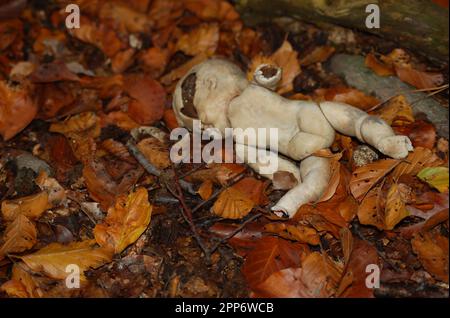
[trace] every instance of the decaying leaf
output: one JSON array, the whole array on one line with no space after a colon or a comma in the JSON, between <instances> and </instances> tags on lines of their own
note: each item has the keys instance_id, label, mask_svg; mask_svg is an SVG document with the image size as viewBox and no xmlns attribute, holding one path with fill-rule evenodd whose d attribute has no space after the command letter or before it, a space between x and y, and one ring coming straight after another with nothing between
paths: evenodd
<instances>
[{"instance_id":1,"label":"decaying leaf","mask_svg":"<svg viewBox=\"0 0 450 318\"><path fill-rule=\"evenodd\" d=\"M160 141L154 137L149 137L140 141L137 145L138 148L149 162L157 168L162 169L168 168L171 164L168 148Z\"/></svg>"},{"instance_id":2,"label":"decaying leaf","mask_svg":"<svg viewBox=\"0 0 450 318\"><path fill-rule=\"evenodd\" d=\"M449 186L449 171L448 167L428 167L421 170L417 175L418 178L426 182L430 185L435 188L440 192L448 192Z\"/></svg>"},{"instance_id":3,"label":"decaying leaf","mask_svg":"<svg viewBox=\"0 0 450 318\"><path fill-rule=\"evenodd\" d=\"M384 120L390 125L401 125L405 123L409 123L414 122L414 118L412 108L403 95L398 95L389 101L381 110L377 115Z\"/></svg>"},{"instance_id":4,"label":"decaying leaf","mask_svg":"<svg viewBox=\"0 0 450 318\"><path fill-rule=\"evenodd\" d=\"M378 75L380 76L384 76L395 75L395 71L393 67L389 65L385 64L381 62L371 53L368 53L365 59L365 65L372 70Z\"/></svg>"},{"instance_id":5,"label":"decaying leaf","mask_svg":"<svg viewBox=\"0 0 450 318\"><path fill-rule=\"evenodd\" d=\"M12 274L11 279L0 286L0 290L5 291L8 295L12 297L23 298L39 298L44 297L44 293L36 280L30 272L30 271L24 263L18 263L13 265Z\"/></svg>"},{"instance_id":6,"label":"decaying leaf","mask_svg":"<svg viewBox=\"0 0 450 318\"><path fill-rule=\"evenodd\" d=\"M361 167L357 168L352 174L349 186L352 194L357 200L361 201L370 189L375 185L387 174L395 168L400 162L399 160L391 159L386 159L382 160L379 160Z\"/></svg>"},{"instance_id":7,"label":"decaying leaf","mask_svg":"<svg viewBox=\"0 0 450 318\"><path fill-rule=\"evenodd\" d=\"M116 253L120 253L129 245L135 242L146 229L150 222L152 207L148 201L148 194L146 189L139 187L136 191L128 195L120 195L116 200L115 205L108 210L108 215L101 224L96 225L94 232L95 238L98 244L105 248L111 249Z\"/></svg>"},{"instance_id":8,"label":"decaying leaf","mask_svg":"<svg viewBox=\"0 0 450 318\"><path fill-rule=\"evenodd\" d=\"M26 88L18 88L20 87L13 88L7 85L4 81L0 80L0 133L4 140L9 140L23 129L33 120L37 113L38 108Z\"/></svg>"},{"instance_id":9,"label":"decaying leaf","mask_svg":"<svg viewBox=\"0 0 450 318\"><path fill-rule=\"evenodd\" d=\"M421 262L425 269L431 274L438 279L448 283L448 272L449 266L448 259L449 255L448 253L449 243L448 238L440 235L428 232L424 233L418 233L411 242L414 252L418 255Z\"/></svg>"},{"instance_id":10,"label":"decaying leaf","mask_svg":"<svg viewBox=\"0 0 450 318\"><path fill-rule=\"evenodd\" d=\"M194 56L201 53L205 53L209 56L212 56L216 50L219 42L219 25L215 23L210 23L208 24L202 24L197 27L190 32L182 35L178 40L176 47L179 50L184 52L185 54Z\"/></svg>"},{"instance_id":11,"label":"decaying leaf","mask_svg":"<svg viewBox=\"0 0 450 318\"><path fill-rule=\"evenodd\" d=\"M224 218L233 219L239 219L244 217L254 208L255 204L251 199L244 194L237 190L232 187L226 189L221 193L211 209L213 213Z\"/></svg>"},{"instance_id":12,"label":"decaying leaf","mask_svg":"<svg viewBox=\"0 0 450 318\"><path fill-rule=\"evenodd\" d=\"M441 165L442 163L441 159L429 149L421 147L416 147L413 152L409 153L407 158L396 166L393 171L391 175L394 180L396 180L403 175L416 175L422 168L427 167L432 167Z\"/></svg>"},{"instance_id":13,"label":"decaying leaf","mask_svg":"<svg viewBox=\"0 0 450 318\"><path fill-rule=\"evenodd\" d=\"M66 269L68 265L74 264L78 266L80 270L80 280L85 280L84 271L90 268L96 268L108 262L112 259L112 250L105 248L101 248L95 247L95 240L86 240L88 241L74 242L67 245L63 245L58 243L52 243L32 254L20 257L22 260L32 271L36 272L43 273L52 278L59 279L66 279L67 275Z\"/></svg>"},{"instance_id":14,"label":"decaying leaf","mask_svg":"<svg viewBox=\"0 0 450 318\"><path fill-rule=\"evenodd\" d=\"M53 123L48 130L51 132L55 132L63 134L68 137L72 137L75 135L79 135L85 137L90 137L95 138L100 135L100 129L99 120L95 113L91 112L87 112L75 115L62 122Z\"/></svg>"},{"instance_id":15,"label":"decaying leaf","mask_svg":"<svg viewBox=\"0 0 450 318\"><path fill-rule=\"evenodd\" d=\"M300 264L302 259L308 251L308 247L306 245L298 243L294 243L275 237L265 237L260 239L253 250L249 253L243 266L242 271L247 281L251 288L255 288L267 279L272 274L283 269L291 267L298 267Z\"/></svg>"},{"instance_id":16,"label":"decaying leaf","mask_svg":"<svg viewBox=\"0 0 450 318\"><path fill-rule=\"evenodd\" d=\"M267 224L264 228L267 232L276 234L286 239L310 244L311 245L320 245L320 237L316 230L312 227L300 224L290 224L274 222Z\"/></svg>"},{"instance_id":17,"label":"decaying leaf","mask_svg":"<svg viewBox=\"0 0 450 318\"><path fill-rule=\"evenodd\" d=\"M4 200L1 207L4 220L9 221L14 221L19 215L23 215L33 220L37 219L41 216L43 212L52 207L49 202L49 194L45 191L40 192L40 193L12 200Z\"/></svg>"},{"instance_id":18,"label":"decaying leaf","mask_svg":"<svg viewBox=\"0 0 450 318\"><path fill-rule=\"evenodd\" d=\"M211 196L213 192L213 182L210 180L205 180L201 185L198 190L197 192L203 200L208 200Z\"/></svg>"},{"instance_id":19,"label":"decaying leaf","mask_svg":"<svg viewBox=\"0 0 450 318\"><path fill-rule=\"evenodd\" d=\"M13 253L17 253L22 252L31 248L36 244L37 240L37 233L36 229L34 225L25 215L19 214L13 222L8 225L5 231L3 238L4 241L0 248L0 261L6 254Z\"/></svg>"},{"instance_id":20,"label":"decaying leaf","mask_svg":"<svg viewBox=\"0 0 450 318\"><path fill-rule=\"evenodd\" d=\"M393 184L390 188L388 192L386 200L386 204L384 216L385 229L392 230L395 226L397 224L404 218L410 215L405 206L405 202L401 192L398 184Z\"/></svg>"}]
</instances>

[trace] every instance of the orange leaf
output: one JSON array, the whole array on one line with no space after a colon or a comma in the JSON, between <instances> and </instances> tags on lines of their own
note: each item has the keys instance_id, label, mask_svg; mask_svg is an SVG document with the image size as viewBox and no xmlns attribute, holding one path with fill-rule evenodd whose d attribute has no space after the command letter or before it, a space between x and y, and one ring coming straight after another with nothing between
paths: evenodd
<instances>
[{"instance_id":1,"label":"orange leaf","mask_svg":"<svg viewBox=\"0 0 450 318\"><path fill-rule=\"evenodd\" d=\"M175 114L172 108L164 110L163 119L166 126L169 130L172 130L179 127Z\"/></svg>"},{"instance_id":2,"label":"orange leaf","mask_svg":"<svg viewBox=\"0 0 450 318\"><path fill-rule=\"evenodd\" d=\"M152 207L148 201L148 194L146 188L138 188L136 191L128 195L121 195L117 197L114 207L110 208L106 217L102 223L96 225L94 229L94 235L97 242L100 246L111 249L118 253L122 252L127 246L135 242L146 229L150 223Z\"/></svg>"},{"instance_id":3,"label":"orange leaf","mask_svg":"<svg viewBox=\"0 0 450 318\"><path fill-rule=\"evenodd\" d=\"M335 48L330 46L317 46L310 52L306 55L300 58L300 64L301 66L305 66L326 61L335 51Z\"/></svg>"},{"instance_id":4,"label":"orange leaf","mask_svg":"<svg viewBox=\"0 0 450 318\"><path fill-rule=\"evenodd\" d=\"M392 230L401 220L409 215L409 212L406 210L405 203L400 190L398 184L393 184L390 188L388 192L386 201L384 221L386 230Z\"/></svg>"},{"instance_id":5,"label":"orange leaf","mask_svg":"<svg viewBox=\"0 0 450 318\"><path fill-rule=\"evenodd\" d=\"M357 200L361 201L370 189L379 181L400 163L401 161L393 159L386 159L382 160L379 160L369 164L362 166L358 168L352 173L352 177L349 184L351 193Z\"/></svg>"},{"instance_id":6,"label":"orange leaf","mask_svg":"<svg viewBox=\"0 0 450 318\"><path fill-rule=\"evenodd\" d=\"M22 252L31 248L36 244L37 240L37 232L35 226L27 217L20 213L13 222L8 225L5 231L4 236L4 240L3 244L0 248L0 261L6 254L13 253L17 253Z\"/></svg>"},{"instance_id":7,"label":"orange leaf","mask_svg":"<svg viewBox=\"0 0 450 318\"><path fill-rule=\"evenodd\" d=\"M447 237L434 233L427 232L425 233L417 233L411 242L413 250L418 256L425 269L436 278L445 282L448 283L449 279L449 261L448 256L449 242Z\"/></svg>"},{"instance_id":8,"label":"orange leaf","mask_svg":"<svg viewBox=\"0 0 450 318\"><path fill-rule=\"evenodd\" d=\"M254 201L253 201L244 194L237 190L232 187L230 187L221 192L218 198L215 202L212 208L213 213L224 218L233 219L239 219L245 217L252 210L255 205Z\"/></svg>"},{"instance_id":9,"label":"orange leaf","mask_svg":"<svg viewBox=\"0 0 450 318\"><path fill-rule=\"evenodd\" d=\"M380 76L388 76L396 74L392 66L388 65L385 64L381 62L371 53L368 53L365 59L365 65L370 69Z\"/></svg>"},{"instance_id":10,"label":"orange leaf","mask_svg":"<svg viewBox=\"0 0 450 318\"><path fill-rule=\"evenodd\" d=\"M441 85L444 81L443 74L440 73L419 71L409 67L404 67L396 66L395 70L397 75L399 79L419 89L424 89L437 87Z\"/></svg>"},{"instance_id":11,"label":"orange leaf","mask_svg":"<svg viewBox=\"0 0 450 318\"><path fill-rule=\"evenodd\" d=\"M352 88L340 87L324 89L318 89L314 92L316 96L327 101L330 101L346 103L353 106L363 110L369 109L378 104L379 104L379 100L377 98L367 95L360 91L356 89Z\"/></svg>"},{"instance_id":12,"label":"orange leaf","mask_svg":"<svg viewBox=\"0 0 450 318\"><path fill-rule=\"evenodd\" d=\"M150 125L161 119L163 115L166 98L166 94L164 88L155 80L147 76L129 76L126 82L125 86L128 93L133 99L130 102L128 106L128 114L133 120L142 125Z\"/></svg>"},{"instance_id":13,"label":"orange leaf","mask_svg":"<svg viewBox=\"0 0 450 318\"><path fill-rule=\"evenodd\" d=\"M28 91L24 88L10 88L5 82L0 80L0 135L2 135L4 140L9 140L27 126L34 118L37 113L38 108L37 106L29 95Z\"/></svg>"},{"instance_id":14,"label":"orange leaf","mask_svg":"<svg viewBox=\"0 0 450 318\"><path fill-rule=\"evenodd\" d=\"M209 56L213 55L217 48L219 40L219 25L216 23L210 23L208 24L202 24L197 27L188 33L183 34L178 40L176 45L176 49L181 51L188 55L194 56L201 53L204 53Z\"/></svg>"},{"instance_id":15,"label":"orange leaf","mask_svg":"<svg viewBox=\"0 0 450 318\"><path fill-rule=\"evenodd\" d=\"M211 180L205 180L201 185L198 190L197 192L203 200L208 200L211 196L213 192L213 184Z\"/></svg>"},{"instance_id":16,"label":"orange leaf","mask_svg":"<svg viewBox=\"0 0 450 318\"><path fill-rule=\"evenodd\" d=\"M169 152L168 150L161 141L154 137L151 137L141 140L137 145L138 148L149 162L157 168L161 169L165 169L171 165L171 161L169 156Z\"/></svg>"},{"instance_id":17,"label":"orange leaf","mask_svg":"<svg viewBox=\"0 0 450 318\"><path fill-rule=\"evenodd\" d=\"M412 108L403 95L399 95L391 99L385 106L384 104L383 108L376 114L381 118L386 121L390 125L396 125L414 122L414 118Z\"/></svg>"},{"instance_id":18,"label":"orange leaf","mask_svg":"<svg viewBox=\"0 0 450 318\"><path fill-rule=\"evenodd\" d=\"M264 237L259 240L255 247L248 255L242 268L242 272L251 288L255 288L261 283L265 281L269 276L276 272L285 268L294 267L299 267L302 258L308 251L307 245L297 243L293 243L276 237Z\"/></svg>"},{"instance_id":19,"label":"orange leaf","mask_svg":"<svg viewBox=\"0 0 450 318\"><path fill-rule=\"evenodd\" d=\"M14 221L19 215L23 215L29 218L34 220L39 218L42 214L45 211L51 207L49 203L49 197L46 191L39 192L40 193L16 199L10 200L3 200L1 207L2 213L4 220L9 221Z\"/></svg>"},{"instance_id":20,"label":"orange leaf","mask_svg":"<svg viewBox=\"0 0 450 318\"><path fill-rule=\"evenodd\" d=\"M320 245L320 237L315 229L311 227L300 224L290 224L274 222L268 224L264 226L265 231L276 234L286 239L306 243L313 245Z\"/></svg>"},{"instance_id":21,"label":"orange leaf","mask_svg":"<svg viewBox=\"0 0 450 318\"><path fill-rule=\"evenodd\" d=\"M416 175L422 168L427 167L433 167L441 165L443 163L441 159L429 149L420 147L416 147L413 152L409 153L407 158L398 165L395 168L392 173L392 178L397 181L399 177L403 175Z\"/></svg>"}]
</instances>

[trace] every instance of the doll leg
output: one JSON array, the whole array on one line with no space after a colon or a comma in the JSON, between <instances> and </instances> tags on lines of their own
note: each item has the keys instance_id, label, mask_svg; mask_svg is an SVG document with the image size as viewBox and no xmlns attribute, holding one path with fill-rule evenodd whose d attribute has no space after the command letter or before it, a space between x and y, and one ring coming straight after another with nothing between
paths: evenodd
<instances>
[{"instance_id":1,"label":"doll leg","mask_svg":"<svg viewBox=\"0 0 450 318\"><path fill-rule=\"evenodd\" d=\"M281 216L286 213L290 218L294 216L299 208L304 204L310 203L318 200L325 190L327 188L330 177L330 168L329 159L321 157L311 156L302 161L300 165L300 174L302 181L302 183L293 188L289 191L271 208L277 215Z\"/></svg>"},{"instance_id":2,"label":"doll leg","mask_svg":"<svg viewBox=\"0 0 450 318\"><path fill-rule=\"evenodd\" d=\"M412 151L413 149L411 142L407 136L396 135L390 126L384 121L378 117L369 115L365 112L344 103L328 102L322 102L320 105L321 110L334 129L348 136L355 136L361 141L373 146L381 152L386 155L396 159L400 159L404 158L408 155L408 151Z\"/></svg>"},{"instance_id":3,"label":"doll leg","mask_svg":"<svg viewBox=\"0 0 450 318\"><path fill-rule=\"evenodd\" d=\"M255 147L241 144L236 144L236 156L243 162L249 165L254 171L263 176L273 181L274 175L278 172L287 172L292 174L299 184L301 182L300 169L294 163L279 156L275 153L264 149L262 150ZM253 157L250 155L251 151L256 152L257 156ZM258 150L260 154L264 151L264 158L258 155Z\"/></svg>"}]
</instances>

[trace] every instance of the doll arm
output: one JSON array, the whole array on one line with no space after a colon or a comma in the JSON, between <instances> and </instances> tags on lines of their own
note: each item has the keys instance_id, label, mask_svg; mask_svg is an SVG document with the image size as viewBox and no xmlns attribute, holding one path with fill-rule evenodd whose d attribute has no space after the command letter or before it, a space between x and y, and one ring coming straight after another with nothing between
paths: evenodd
<instances>
[{"instance_id":1,"label":"doll arm","mask_svg":"<svg viewBox=\"0 0 450 318\"><path fill-rule=\"evenodd\" d=\"M396 135L390 126L383 120L375 116L368 115L367 113L344 103L330 102L323 102L319 104L323 113L332 126L339 132L349 136L355 136L361 141L374 147L384 154L393 158L398 159L404 158L408 155L408 151L412 151L413 149L411 142L407 136Z\"/></svg>"}]
</instances>

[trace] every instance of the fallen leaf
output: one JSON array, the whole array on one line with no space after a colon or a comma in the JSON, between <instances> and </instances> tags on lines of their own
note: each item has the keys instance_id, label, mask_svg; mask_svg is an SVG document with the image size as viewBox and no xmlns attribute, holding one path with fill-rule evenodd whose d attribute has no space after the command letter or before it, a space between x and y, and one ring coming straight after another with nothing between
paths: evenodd
<instances>
[{"instance_id":1,"label":"fallen leaf","mask_svg":"<svg viewBox=\"0 0 450 318\"><path fill-rule=\"evenodd\" d=\"M149 137L141 140L137 145L137 147L148 161L157 168L164 169L172 165L170 160L169 151L165 145L155 137Z\"/></svg>"},{"instance_id":2,"label":"fallen leaf","mask_svg":"<svg viewBox=\"0 0 450 318\"><path fill-rule=\"evenodd\" d=\"M282 68L282 77L278 85L277 92L281 94L291 91L293 88L293 81L296 76L301 72L300 65L297 57L298 53L294 50L289 42L285 40L279 49L272 54L271 58L275 64Z\"/></svg>"},{"instance_id":3,"label":"fallen leaf","mask_svg":"<svg viewBox=\"0 0 450 318\"><path fill-rule=\"evenodd\" d=\"M238 190L234 189L233 187L229 187L220 193L211 210L214 214L224 218L231 219L239 219L245 217L252 210L255 205L254 201Z\"/></svg>"},{"instance_id":4,"label":"fallen leaf","mask_svg":"<svg viewBox=\"0 0 450 318\"><path fill-rule=\"evenodd\" d=\"M425 167L432 167L440 165L443 163L431 150L426 148L420 147L416 147L413 151L408 154L407 158L395 167L391 175L394 180L398 180L402 175L416 175L419 171Z\"/></svg>"},{"instance_id":5,"label":"fallen leaf","mask_svg":"<svg viewBox=\"0 0 450 318\"><path fill-rule=\"evenodd\" d=\"M172 130L179 127L175 114L172 108L168 109L167 108L164 112L163 119L166 126L169 130Z\"/></svg>"},{"instance_id":6,"label":"fallen leaf","mask_svg":"<svg viewBox=\"0 0 450 318\"><path fill-rule=\"evenodd\" d=\"M24 197L11 200L4 200L1 206L3 219L6 221L14 221L19 215L23 215L33 220L37 219L41 216L43 212L50 208L48 192L42 190L42 192L32 195Z\"/></svg>"},{"instance_id":7,"label":"fallen leaf","mask_svg":"<svg viewBox=\"0 0 450 318\"><path fill-rule=\"evenodd\" d=\"M274 190L287 190L291 189L298 184L298 180L295 177L291 172L283 171L278 171L274 173L272 181L272 185Z\"/></svg>"},{"instance_id":8,"label":"fallen leaf","mask_svg":"<svg viewBox=\"0 0 450 318\"><path fill-rule=\"evenodd\" d=\"M6 82L0 80L0 135L2 135L4 140L9 140L22 130L33 120L37 113L38 107L31 97L27 89L23 88L13 88L7 85Z\"/></svg>"},{"instance_id":9,"label":"fallen leaf","mask_svg":"<svg viewBox=\"0 0 450 318\"><path fill-rule=\"evenodd\" d=\"M40 298L44 297L44 293L35 278L29 273L29 269L27 269L25 264L21 263L17 263L13 265L11 279L0 286L0 290L5 291L10 297L25 298Z\"/></svg>"},{"instance_id":10,"label":"fallen leaf","mask_svg":"<svg viewBox=\"0 0 450 318\"><path fill-rule=\"evenodd\" d=\"M449 186L449 171L448 167L428 167L421 170L417 175L418 178L426 182L430 185L435 188L440 192L448 192Z\"/></svg>"},{"instance_id":11,"label":"fallen leaf","mask_svg":"<svg viewBox=\"0 0 450 318\"><path fill-rule=\"evenodd\" d=\"M388 103L376 114L381 118L386 121L390 125L401 125L406 123L410 123L414 122L414 118L412 108L403 95L399 95L388 101Z\"/></svg>"},{"instance_id":12,"label":"fallen leaf","mask_svg":"<svg viewBox=\"0 0 450 318\"><path fill-rule=\"evenodd\" d=\"M304 225L300 224L290 224L274 222L268 224L264 226L265 231L271 233L276 234L286 239L294 241L298 241L304 243L312 245L320 245L320 237L315 229L309 226Z\"/></svg>"},{"instance_id":13,"label":"fallen leaf","mask_svg":"<svg viewBox=\"0 0 450 318\"><path fill-rule=\"evenodd\" d=\"M50 132L55 132L60 133L68 137L73 137L76 135L86 137L97 138L100 134L100 129L99 120L95 113L91 112L86 112L76 115L75 115L62 122L57 122L52 124L49 129Z\"/></svg>"},{"instance_id":14,"label":"fallen leaf","mask_svg":"<svg viewBox=\"0 0 450 318\"><path fill-rule=\"evenodd\" d=\"M36 184L40 187L40 189L48 193L48 201L51 206L54 207L65 204L67 203L67 199L66 194L64 188L60 185L56 179L49 177L45 171L41 169L41 171L35 180Z\"/></svg>"},{"instance_id":15,"label":"fallen leaf","mask_svg":"<svg viewBox=\"0 0 450 318\"><path fill-rule=\"evenodd\" d=\"M147 76L129 76L125 84L125 87L129 95L133 98L128 105L128 114L133 120L142 125L150 125L161 119L163 115L166 98L166 92L159 82Z\"/></svg>"},{"instance_id":16,"label":"fallen leaf","mask_svg":"<svg viewBox=\"0 0 450 318\"><path fill-rule=\"evenodd\" d=\"M434 72L425 72L416 70L410 67L406 67L396 66L395 68L397 77L404 82L409 84L419 89L425 89L437 87L443 84L444 80L443 74Z\"/></svg>"},{"instance_id":17,"label":"fallen leaf","mask_svg":"<svg viewBox=\"0 0 450 318\"><path fill-rule=\"evenodd\" d=\"M291 268L283 269L272 274L263 282L253 289L256 297L307 298L319 298L330 297L334 295L341 275L342 269L340 265L334 262L325 255L314 252L304 258L301 264L301 268Z\"/></svg>"},{"instance_id":18,"label":"fallen leaf","mask_svg":"<svg viewBox=\"0 0 450 318\"><path fill-rule=\"evenodd\" d=\"M305 55L300 58L300 64L301 66L305 66L326 61L335 51L335 48L330 46L317 46L311 51Z\"/></svg>"},{"instance_id":19,"label":"fallen leaf","mask_svg":"<svg viewBox=\"0 0 450 318\"><path fill-rule=\"evenodd\" d=\"M389 65L387 65L381 62L371 53L370 53L366 55L365 61L365 65L370 69L380 76L386 76L395 75L395 71L393 67Z\"/></svg>"},{"instance_id":20,"label":"fallen leaf","mask_svg":"<svg viewBox=\"0 0 450 318\"><path fill-rule=\"evenodd\" d=\"M302 259L308 251L307 245L298 243L292 243L283 239L275 237L263 237L258 242L253 250L248 254L242 269L242 271L250 287L253 289L266 280L272 274L283 269L291 267L298 267L300 264Z\"/></svg>"},{"instance_id":21,"label":"fallen leaf","mask_svg":"<svg viewBox=\"0 0 450 318\"><path fill-rule=\"evenodd\" d=\"M216 23L209 23L207 24L202 24L197 27L188 33L183 34L178 40L176 44L176 49L181 51L188 55L194 56L203 53L208 56L212 56L215 52L217 48L219 40L219 25Z\"/></svg>"},{"instance_id":22,"label":"fallen leaf","mask_svg":"<svg viewBox=\"0 0 450 318\"><path fill-rule=\"evenodd\" d=\"M381 102L376 98L365 94L357 89L344 87L336 87L325 89L321 88L314 91L314 95L315 95L317 99L321 100L338 102L345 103L363 110L367 110L379 104Z\"/></svg>"},{"instance_id":23,"label":"fallen leaf","mask_svg":"<svg viewBox=\"0 0 450 318\"><path fill-rule=\"evenodd\" d=\"M150 222L152 207L148 201L148 194L146 189L139 187L136 191L128 195L121 195L117 197L114 207L110 208L106 217L102 224L97 224L94 230L94 235L97 242L100 246L114 250L116 254L121 252L128 246L136 241L147 228Z\"/></svg>"},{"instance_id":24,"label":"fallen leaf","mask_svg":"<svg viewBox=\"0 0 450 318\"><path fill-rule=\"evenodd\" d=\"M403 219L409 215L409 213L405 206L405 203L400 190L398 184L393 184L390 188L387 195L385 209L384 221L386 230L391 230Z\"/></svg>"},{"instance_id":25,"label":"fallen leaf","mask_svg":"<svg viewBox=\"0 0 450 318\"><path fill-rule=\"evenodd\" d=\"M34 225L25 215L19 214L13 222L9 224L5 230L3 238L4 241L2 246L0 248L0 260L4 258L5 255L12 253L19 253L32 248L37 241L37 233L36 229Z\"/></svg>"},{"instance_id":26,"label":"fallen leaf","mask_svg":"<svg viewBox=\"0 0 450 318\"><path fill-rule=\"evenodd\" d=\"M392 159L382 159L358 168L352 173L352 177L349 185L352 195L359 201L361 201L370 189L375 185L385 176L397 166L401 161Z\"/></svg>"},{"instance_id":27,"label":"fallen leaf","mask_svg":"<svg viewBox=\"0 0 450 318\"><path fill-rule=\"evenodd\" d=\"M385 200L381 196L381 187L378 186L370 190L359 205L357 215L360 223L366 225L372 225L376 227L382 231L385 227L385 219L384 210L381 204L381 200Z\"/></svg>"},{"instance_id":28,"label":"fallen leaf","mask_svg":"<svg viewBox=\"0 0 450 318\"><path fill-rule=\"evenodd\" d=\"M205 180L201 185L198 190L197 192L203 200L208 200L211 196L213 192L213 184L211 180Z\"/></svg>"},{"instance_id":29,"label":"fallen leaf","mask_svg":"<svg viewBox=\"0 0 450 318\"><path fill-rule=\"evenodd\" d=\"M85 281L84 271L92 268L96 268L112 260L112 250L105 248L99 248L95 247L95 240L85 240L87 241L73 242L67 245L63 245L58 243L52 243L46 246L35 253L20 257L22 260L32 271L42 273L52 278L59 279L66 279L67 275L66 269L68 265L74 264L78 266L80 270L80 280Z\"/></svg>"},{"instance_id":30,"label":"fallen leaf","mask_svg":"<svg viewBox=\"0 0 450 318\"><path fill-rule=\"evenodd\" d=\"M415 235L411 242L413 250L418 256L424 268L436 278L445 282L448 283L448 270L449 266L448 259L448 254L449 242L447 237L434 233L427 232L425 233L419 233Z\"/></svg>"}]
</instances>

